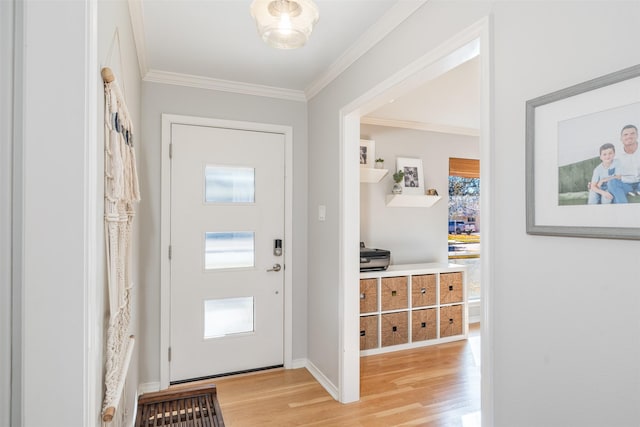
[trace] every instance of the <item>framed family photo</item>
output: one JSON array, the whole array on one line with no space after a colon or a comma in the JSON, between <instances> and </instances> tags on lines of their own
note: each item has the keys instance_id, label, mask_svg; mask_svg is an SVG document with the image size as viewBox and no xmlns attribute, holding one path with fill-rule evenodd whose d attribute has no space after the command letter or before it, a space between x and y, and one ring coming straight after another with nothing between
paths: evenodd
<instances>
[{"instance_id":1,"label":"framed family photo","mask_svg":"<svg viewBox=\"0 0 640 427\"><path fill-rule=\"evenodd\" d=\"M401 170L404 172L404 176L403 180L400 184L402 185L404 194L414 194L425 195L424 175L423 172L422 160L417 158L410 158L398 157L396 162L397 164L397 170Z\"/></svg>"},{"instance_id":2,"label":"framed family photo","mask_svg":"<svg viewBox=\"0 0 640 427\"><path fill-rule=\"evenodd\" d=\"M599 238L640 239L640 149L638 142L638 129L640 125L640 64L527 101L526 106L526 222L528 234Z\"/></svg>"},{"instance_id":3,"label":"framed family photo","mask_svg":"<svg viewBox=\"0 0 640 427\"><path fill-rule=\"evenodd\" d=\"M360 167L369 168L373 168L375 160L375 142L371 140L360 140Z\"/></svg>"}]
</instances>

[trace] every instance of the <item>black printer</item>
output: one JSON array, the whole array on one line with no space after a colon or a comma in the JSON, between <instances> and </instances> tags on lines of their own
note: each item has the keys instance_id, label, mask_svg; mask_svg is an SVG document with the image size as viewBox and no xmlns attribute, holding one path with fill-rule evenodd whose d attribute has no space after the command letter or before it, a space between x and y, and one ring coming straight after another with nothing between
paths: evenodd
<instances>
[{"instance_id":1,"label":"black printer","mask_svg":"<svg viewBox=\"0 0 640 427\"><path fill-rule=\"evenodd\" d=\"M362 272L366 271L385 270L387 269L390 263L390 251L382 249L370 248L366 248L364 242L360 242L360 271Z\"/></svg>"}]
</instances>

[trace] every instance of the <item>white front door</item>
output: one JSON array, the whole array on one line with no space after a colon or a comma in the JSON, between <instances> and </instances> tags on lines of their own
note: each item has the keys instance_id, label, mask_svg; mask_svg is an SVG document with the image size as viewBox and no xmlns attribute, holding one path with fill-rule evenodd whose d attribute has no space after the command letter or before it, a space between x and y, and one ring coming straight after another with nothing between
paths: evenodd
<instances>
[{"instance_id":1,"label":"white front door","mask_svg":"<svg viewBox=\"0 0 640 427\"><path fill-rule=\"evenodd\" d=\"M283 134L174 123L171 127L171 192L170 337L170 364L169 381L175 382L233 372L283 365L284 353L284 255L277 256L274 249L284 237L284 194L285 138Z\"/></svg>"}]
</instances>

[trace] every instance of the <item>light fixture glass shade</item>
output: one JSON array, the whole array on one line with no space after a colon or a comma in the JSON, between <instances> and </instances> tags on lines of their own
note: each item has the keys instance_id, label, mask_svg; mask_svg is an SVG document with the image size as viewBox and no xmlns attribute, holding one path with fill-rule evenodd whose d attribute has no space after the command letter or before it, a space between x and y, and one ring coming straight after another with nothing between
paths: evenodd
<instances>
[{"instance_id":1,"label":"light fixture glass shade","mask_svg":"<svg viewBox=\"0 0 640 427\"><path fill-rule=\"evenodd\" d=\"M256 22L258 32L266 43L274 48L285 49L293 49L301 47L306 43L319 17L318 9L313 0L254 0L251 6L251 14Z\"/></svg>"}]
</instances>

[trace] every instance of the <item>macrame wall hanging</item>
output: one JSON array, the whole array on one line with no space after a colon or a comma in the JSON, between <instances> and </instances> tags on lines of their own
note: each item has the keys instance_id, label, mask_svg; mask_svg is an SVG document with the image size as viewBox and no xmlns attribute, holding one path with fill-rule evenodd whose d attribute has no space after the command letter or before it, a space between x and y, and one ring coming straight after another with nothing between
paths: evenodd
<instances>
[{"instance_id":1,"label":"macrame wall hanging","mask_svg":"<svg viewBox=\"0 0 640 427\"><path fill-rule=\"evenodd\" d=\"M132 265L132 246L131 237L132 225L135 214L134 204L140 200L135 155L133 144L133 125L122 93L113 73L110 68L104 67L101 72L104 83L105 105L105 180L104 215L109 306L109 320L105 350L106 354L105 393L102 412L102 421L111 422L119 405L134 345L134 336L130 334L129 327L131 315Z\"/></svg>"}]
</instances>

